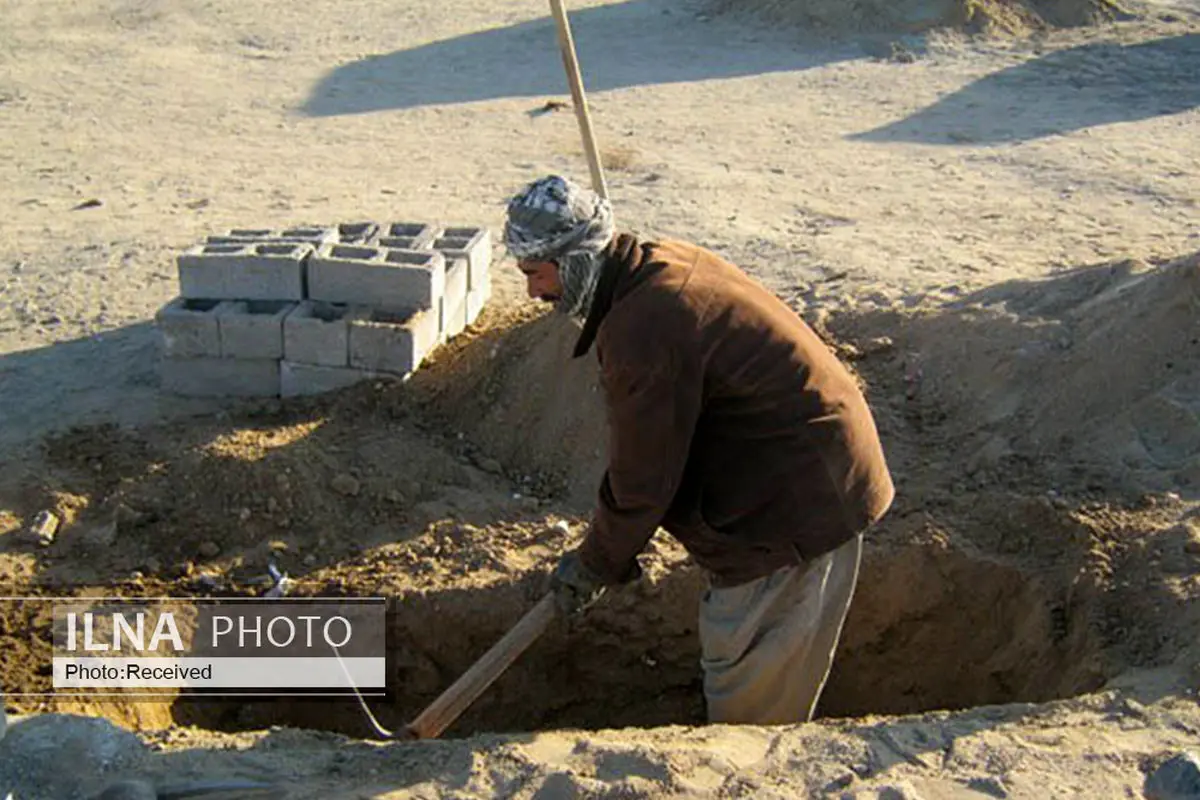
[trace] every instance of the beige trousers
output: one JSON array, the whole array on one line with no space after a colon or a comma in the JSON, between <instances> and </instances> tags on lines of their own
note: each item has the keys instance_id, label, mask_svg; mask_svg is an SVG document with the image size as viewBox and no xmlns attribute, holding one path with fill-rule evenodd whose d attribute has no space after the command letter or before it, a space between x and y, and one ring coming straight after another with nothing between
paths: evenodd
<instances>
[{"instance_id":1,"label":"beige trousers","mask_svg":"<svg viewBox=\"0 0 1200 800\"><path fill-rule=\"evenodd\" d=\"M782 569L749 583L727 588L708 588L700 604L699 626L705 694L709 720L716 723L781 724L810 721L825 684L858 578L863 538L861 534L835 550L809 562Z\"/></svg>"}]
</instances>

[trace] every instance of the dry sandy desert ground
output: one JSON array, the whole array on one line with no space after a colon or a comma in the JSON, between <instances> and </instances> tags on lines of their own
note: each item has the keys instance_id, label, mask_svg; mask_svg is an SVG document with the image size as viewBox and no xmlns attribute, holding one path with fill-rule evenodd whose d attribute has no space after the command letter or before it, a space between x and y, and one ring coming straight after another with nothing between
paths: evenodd
<instances>
[{"instance_id":1,"label":"dry sandy desert ground","mask_svg":"<svg viewBox=\"0 0 1200 800\"><path fill-rule=\"evenodd\" d=\"M739 797L960 798L1143 797L1164 761L1200 743L1200 4L1156 1L1113 23L1043 30L933 31L808 29L795 20L684 0L570 3L574 31L618 220L633 229L699 241L742 265L789 301L855 369L875 410L900 491L895 508L869 541L858 595L817 722L778 728L703 726L694 625L700 579L665 535L652 541L643 582L610 595L581 621L554 627L438 742L375 742L354 702L106 702L28 697L48 684L46 621L17 603L0 607L0 668L11 722L0 747L0 788L23 798L88 797L122 777L175 785L238 779L274 784L274 795L232 789L209 797L524 798ZM524 298L519 278L497 250L494 296L482 319L401 386L371 382L324 399L241 403L171 397L159 391L153 312L176 294L175 254L221 229L367 219L440 221L501 227L504 199L528 180L555 171L587 180L574 114L547 102L569 100L549 12L544 2L238 3L227 0L3 0L0 10L0 580L7 595L107 592L146 596L246 590L273 557L297 580L295 592L396 597L396 701L374 709L393 728L420 710L520 617L557 554L579 534L603 459L603 416L591 363L569 360L570 328ZM22 533L42 509L64 520L55 544L37 548ZM954 3L908 3L895 8L936 10Z\"/></svg>"}]
</instances>

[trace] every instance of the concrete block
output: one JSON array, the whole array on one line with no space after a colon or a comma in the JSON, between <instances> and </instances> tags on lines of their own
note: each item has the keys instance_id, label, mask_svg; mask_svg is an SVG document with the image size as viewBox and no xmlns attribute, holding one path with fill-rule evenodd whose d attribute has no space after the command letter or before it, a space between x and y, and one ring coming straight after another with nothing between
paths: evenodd
<instances>
[{"instance_id":1,"label":"concrete block","mask_svg":"<svg viewBox=\"0 0 1200 800\"><path fill-rule=\"evenodd\" d=\"M467 326L467 298L464 296L458 306L444 309L443 328L441 339L442 344L463 333Z\"/></svg>"},{"instance_id":2,"label":"concrete block","mask_svg":"<svg viewBox=\"0 0 1200 800\"><path fill-rule=\"evenodd\" d=\"M174 358L215 357L220 356L220 342L217 318L215 312L221 301L210 299L192 299L178 297L159 309L155 317L163 345L163 355Z\"/></svg>"},{"instance_id":3,"label":"concrete block","mask_svg":"<svg viewBox=\"0 0 1200 800\"><path fill-rule=\"evenodd\" d=\"M312 245L296 242L261 242L244 244L205 244L196 246L179 255L177 260L181 297L199 299L270 300L304 300L307 261L313 250Z\"/></svg>"},{"instance_id":4,"label":"concrete block","mask_svg":"<svg viewBox=\"0 0 1200 800\"><path fill-rule=\"evenodd\" d=\"M177 257L178 278L181 296L190 299L227 299L227 277L230 259L245 256L250 250L251 244L230 243L200 245L190 248Z\"/></svg>"},{"instance_id":5,"label":"concrete block","mask_svg":"<svg viewBox=\"0 0 1200 800\"><path fill-rule=\"evenodd\" d=\"M472 325L478 318L491 296L491 284L490 281L477 288L468 291L466 301L466 325Z\"/></svg>"},{"instance_id":6,"label":"concrete block","mask_svg":"<svg viewBox=\"0 0 1200 800\"><path fill-rule=\"evenodd\" d=\"M380 227L378 223L369 222L360 222L342 223L337 226L338 242L346 244L363 244L370 243L379 233Z\"/></svg>"},{"instance_id":7,"label":"concrete block","mask_svg":"<svg viewBox=\"0 0 1200 800\"><path fill-rule=\"evenodd\" d=\"M209 235L206 239L207 244L247 244L263 242L271 239L276 232L270 229L232 229L222 234L216 235Z\"/></svg>"},{"instance_id":8,"label":"concrete block","mask_svg":"<svg viewBox=\"0 0 1200 800\"><path fill-rule=\"evenodd\" d=\"M344 367L349 364L349 332L348 319L352 311L350 306L308 300L301 302L283 321L283 356L286 360L302 364Z\"/></svg>"},{"instance_id":9,"label":"concrete block","mask_svg":"<svg viewBox=\"0 0 1200 800\"><path fill-rule=\"evenodd\" d=\"M296 307L296 303L287 301L260 300L256 301L224 301L216 311L221 343L220 355L225 358L248 359L278 359L283 357L283 321Z\"/></svg>"},{"instance_id":10,"label":"concrete block","mask_svg":"<svg viewBox=\"0 0 1200 800\"><path fill-rule=\"evenodd\" d=\"M445 285L445 258L439 253L427 250L418 251L369 246L327 244L319 248L308 263L308 294L310 299L332 303L369 306L389 311L402 311L423 308L436 310Z\"/></svg>"},{"instance_id":11,"label":"concrete block","mask_svg":"<svg viewBox=\"0 0 1200 800\"><path fill-rule=\"evenodd\" d=\"M434 239L421 239L417 237L382 237L377 242L378 246L396 249L418 250L427 249Z\"/></svg>"},{"instance_id":12,"label":"concrete block","mask_svg":"<svg viewBox=\"0 0 1200 800\"><path fill-rule=\"evenodd\" d=\"M219 245L292 242L312 244L314 247L327 241L337 241L339 233L338 227L302 226L279 230L260 228L252 228L232 229L221 234L208 236L205 243Z\"/></svg>"},{"instance_id":13,"label":"concrete block","mask_svg":"<svg viewBox=\"0 0 1200 800\"><path fill-rule=\"evenodd\" d=\"M337 227L315 226L299 226L282 230L275 238L289 242L306 243L311 244L314 248L324 243L338 241L338 231Z\"/></svg>"},{"instance_id":14,"label":"concrete block","mask_svg":"<svg viewBox=\"0 0 1200 800\"><path fill-rule=\"evenodd\" d=\"M365 310L350 319L350 366L360 369L406 375L416 370L424 359L438 343L440 334L438 308L404 312L391 312L378 309Z\"/></svg>"},{"instance_id":15,"label":"concrete block","mask_svg":"<svg viewBox=\"0 0 1200 800\"><path fill-rule=\"evenodd\" d=\"M280 391L282 398L315 395L338 390L380 376L369 371L345 367L338 367L302 364L285 360L280 363Z\"/></svg>"},{"instance_id":16,"label":"concrete block","mask_svg":"<svg viewBox=\"0 0 1200 800\"><path fill-rule=\"evenodd\" d=\"M468 261L461 258L449 263L446 270L445 290L440 302L440 341L445 341L461 333L466 324L466 304L468 276Z\"/></svg>"},{"instance_id":17,"label":"concrete block","mask_svg":"<svg viewBox=\"0 0 1200 800\"><path fill-rule=\"evenodd\" d=\"M381 227L379 243L381 246L402 249L427 249L440 233L440 229L425 223L407 222L392 222Z\"/></svg>"},{"instance_id":18,"label":"concrete block","mask_svg":"<svg viewBox=\"0 0 1200 800\"><path fill-rule=\"evenodd\" d=\"M214 397L277 397L280 389L279 361L263 359L249 360L218 358L192 358L182 359L164 358L160 364L161 387L164 391L185 396Z\"/></svg>"},{"instance_id":19,"label":"concrete block","mask_svg":"<svg viewBox=\"0 0 1200 800\"><path fill-rule=\"evenodd\" d=\"M443 230L431 245L433 249L443 253L447 261L459 258L467 258L469 266L468 288L473 290L489 280L488 273L490 269L492 244L490 230L486 228L468 227L451 227Z\"/></svg>"}]
</instances>

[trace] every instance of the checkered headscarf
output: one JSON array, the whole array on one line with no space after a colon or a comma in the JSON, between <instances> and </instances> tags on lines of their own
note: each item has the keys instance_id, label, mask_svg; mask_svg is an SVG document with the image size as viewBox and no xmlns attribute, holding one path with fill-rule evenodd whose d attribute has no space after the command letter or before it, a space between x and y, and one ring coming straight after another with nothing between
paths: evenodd
<instances>
[{"instance_id":1,"label":"checkered headscarf","mask_svg":"<svg viewBox=\"0 0 1200 800\"><path fill-rule=\"evenodd\" d=\"M509 201L504 232L505 245L510 254L520 260L542 260L555 262L559 268L559 277L563 287L563 297L559 303L560 310L578 317L586 317L599 275L602 253L614 236L614 227L611 206L604 198L564 177L555 175L536 180Z\"/></svg>"}]
</instances>

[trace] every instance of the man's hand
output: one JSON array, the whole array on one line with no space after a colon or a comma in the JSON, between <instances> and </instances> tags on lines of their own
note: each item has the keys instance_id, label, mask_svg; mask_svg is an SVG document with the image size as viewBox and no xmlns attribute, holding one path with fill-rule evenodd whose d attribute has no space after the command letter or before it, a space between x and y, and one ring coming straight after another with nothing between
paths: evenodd
<instances>
[{"instance_id":1,"label":"man's hand","mask_svg":"<svg viewBox=\"0 0 1200 800\"><path fill-rule=\"evenodd\" d=\"M603 583L583 563L577 551L572 551L563 555L550 578L550 591L554 593L559 610L565 615L572 616L585 610L601 597L605 589Z\"/></svg>"}]
</instances>

